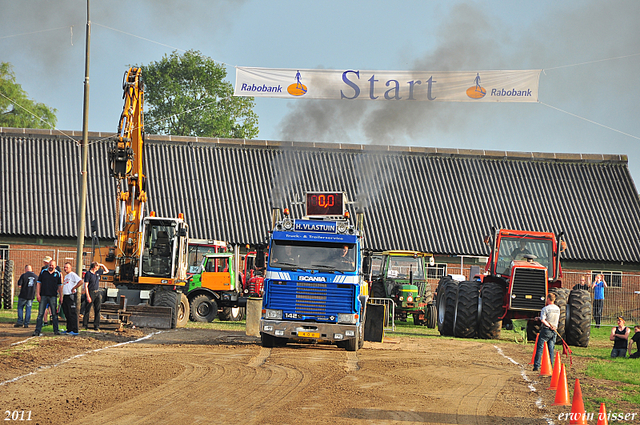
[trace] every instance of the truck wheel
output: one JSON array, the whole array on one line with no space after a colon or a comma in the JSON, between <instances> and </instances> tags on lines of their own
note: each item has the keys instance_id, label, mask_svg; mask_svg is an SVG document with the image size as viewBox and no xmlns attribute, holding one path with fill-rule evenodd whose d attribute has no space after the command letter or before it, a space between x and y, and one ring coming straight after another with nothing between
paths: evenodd
<instances>
[{"instance_id":1,"label":"truck wheel","mask_svg":"<svg viewBox=\"0 0 640 425\"><path fill-rule=\"evenodd\" d=\"M224 307L221 315L220 319L224 321L233 321L233 322L242 320L244 317L244 308L240 307Z\"/></svg>"},{"instance_id":2,"label":"truck wheel","mask_svg":"<svg viewBox=\"0 0 640 425\"><path fill-rule=\"evenodd\" d=\"M428 328L434 329L437 325L437 311L435 303L430 303L428 306L426 314L426 323Z\"/></svg>"},{"instance_id":3,"label":"truck wheel","mask_svg":"<svg viewBox=\"0 0 640 425\"><path fill-rule=\"evenodd\" d=\"M355 333L355 337L346 341L344 341L344 344L346 351L357 351L360 346L359 339L360 341L360 334L359 330Z\"/></svg>"},{"instance_id":4,"label":"truck wheel","mask_svg":"<svg viewBox=\"0 0 640 425\"><path fill-rule=\"evenodd\" d=\"M444 281L438 292L438 301L437 305L438 319L438 329L441 335L448 336L453 336L453 331L455 312L455 303L457 295L458 282L452 280Z\"/></svg>"},{"instance_id":5,"label":"truck wheel","mask_svg":"<svg viewBox=\"0 0 640 425\"><path fill-rule=\"evenodd\" d=\"M13 285L14 263L12 260L6 260L4 267L4 273L2 283L2 300L4 309L12 309L13 305L13 296L12 291Z\"/></svg>"},{"instance_id":6,"label":"truck wheel","mask_svg":"<svg viewBox=\"0 0 640 425\"><path fill-rule=\"evenodd\" d=\"M153 301L153 306L170 307L171 309L171 329L176 328L178 320L178 312L181 304L180 300L181 298L179 293L167 290L156 290Z\"/></svg>"},{"instance_id":7,"label":"truck wheel","mask_svg":"<svg viewBox=\"0 0 640 425\"><path fill-rule=\"evenodd\" d=\"M556 299L555 304L559 307L560 311L560 316L557 328L557 332L561 337L566 339L565 329L567 304L570 290L566 288L550 288L548 293L552 293L556 294ZM556 344L560 344L561 340L558 336L556 339Z\"/></svg>"},{"instance_id":8,"label":"truck wheel","mask_svg":"<svg viewBox=\"0 0 640 425\"><path fill-rule=\"evenodd\" d=\"M478 337L484 339L495 339L499 338L502 322L501 318L503 311L503 305L504 292L502 286L497 283L491 282L486 282L482 287L480 294L480 317L478 329Z\"/></svg>"},{"instance_id":9,"label":"truck wheel","mask_svg":"<svg viewBox=\"0 0 640 425\"><path fill-rule=\"evenodd\" d=\"M189 306L189 302L187 297L184 293L179 293L180 298L179 303L177 310L176 325L177 328L185 327L189 319L190 310Z\"/></svg>"},{"instance_id":10,"label":"truck wheel","mask_svg":"<svg viewBox=\"0 0 640 425\"><path fill-rule=\"evenodd\" d=\"M569 295L566 311L566 341L568 344L580 347L587 347L590 339L590 332L592 313L592 308L589 291L577 289L571 291Z\"/></svg>"},{"instance_id":11,"label":"truck wheel","mask_svg":"<svg viewBox=\"0 0 640 425\"><path fill-rule=\"evenodd\" d=\"M455 310L454 333L455 337L470 338L476 338L478 324L479 290L479 282L475 281L465 281L458 284L457 298Z\"/></svg>"},{"instance_id":12,"label":"truck wheel","mask_svg":"<svg viewBox=\"0 0 640 425\"><path fill-rule=\"evenodd\" d=\"M217 317L218 307L216 301L207 295L203 294L197 296L192 300L190 308L192 320L198 322L211 322Z\"/></svg>"},{"instance_id":13,"label":"truck wheel","mask_svg":"<svg viewBox=\"0 0 640 425\"><path fill-rule=\"evenodd\" d=\"M261 338L261 343L262 347L273 348L276 344L275 337L271 335L264 333L260 332Z\"/></svg>"}]
</instances>

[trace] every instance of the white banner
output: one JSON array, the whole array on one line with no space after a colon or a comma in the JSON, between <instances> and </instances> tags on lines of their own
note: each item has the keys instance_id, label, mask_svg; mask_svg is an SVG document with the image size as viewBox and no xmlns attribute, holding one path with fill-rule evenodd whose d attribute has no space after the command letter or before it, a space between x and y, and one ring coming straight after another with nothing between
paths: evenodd
<instances>
[{"instance_id":1,"label":"white banner","mask_svg":"<svg viewBox=\"0 0 640 425\"><path fill-rule=\"evenodd\" d=\"M402 71L337 70L315 69L280 69L245 67L236 67L236 75L235 96L273 97L291 99L295 98L348 100L443 101L466 102L537 102L540 70L511 70L451 72Z\"/></svg>"}]
</instances>

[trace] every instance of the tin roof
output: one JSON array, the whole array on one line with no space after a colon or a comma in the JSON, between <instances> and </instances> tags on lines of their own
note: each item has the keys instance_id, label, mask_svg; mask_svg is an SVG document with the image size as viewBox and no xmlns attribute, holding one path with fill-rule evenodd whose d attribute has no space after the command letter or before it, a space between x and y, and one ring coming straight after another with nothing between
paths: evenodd
<instances>
[{"instance_id":1,"label":"tin roof","mask_svg":"<svg viewBox=\"0 0 640 425\"><path fill-rule=\"evenodd\" d=\"M573 260L640 263L640 201L624 155L536 153L346 144L223 139L148 135L146 141L147 190L149 197L148 211L155 210L158 216L174 216L183 211L193 238L226 240L234 244L253 244L265 241L269 233L272 206L290 207L293 217L301 217L305 191L344 191L353 203L349 207L353 215L359 205L365 213L365 246L378 250L402 249L454 255L488 255L483 239L493 226L520 230L565 232L568 248L562 257ZM0 195L0 236L77 238L81 156L81 132L0 128ZM98 238L113 238L116 209L115 181L109 175L107 152L112 134L90 133L86 236L91 236L91 220L96 219Z\"/></svg>"}]
</instances>

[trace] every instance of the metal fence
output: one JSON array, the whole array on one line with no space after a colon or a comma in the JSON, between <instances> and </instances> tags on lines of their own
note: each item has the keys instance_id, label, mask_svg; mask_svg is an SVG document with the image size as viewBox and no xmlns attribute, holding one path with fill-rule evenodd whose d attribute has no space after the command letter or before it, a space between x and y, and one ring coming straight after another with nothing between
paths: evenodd
<instances>
[{"instance_id":1,"label":"metal fence","mask_svg":"<svg viewBox=\"0 0 640 425\"><path fill-rule=\"evenodd\" d=\"M617 274L615 283L609 285L604 291L604 298L602 318L602 324L615 325L618 316L624 316L627 326L632 326L636 324L640 324L640 275L624 274ZM565 272L563 274L563 287L570 289L576 284L580 283L580 277L585 275L587 283L592 283L591 274L586 272ZM593 301L593 289L590 289L591 298Z\"/></svg>"},{"instance_id":2,"label":"metal fence","mask_svg":"<svg viewBox=\"0 0 640 425\"><path fill-rule=\"evenodd\" d=\"M368 303L375 304L380 304L385 305L385 311L384 330L394 332L395 330L395 303L393 299L389 298L374 298L372 297L368 299Z\"/></svg>"}]
</instances>

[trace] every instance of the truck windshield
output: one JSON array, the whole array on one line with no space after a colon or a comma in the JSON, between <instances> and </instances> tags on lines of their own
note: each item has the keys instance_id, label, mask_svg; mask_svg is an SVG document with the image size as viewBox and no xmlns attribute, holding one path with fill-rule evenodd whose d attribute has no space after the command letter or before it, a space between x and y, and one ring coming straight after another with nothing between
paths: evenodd
<instances>
[{"instance_id":1,"label":"truck windshield","mask_svg":"<svg viewBox=\"0 0 640 425\"><path fill-rule=\"evenodd\" d=\"M393 256L389 256L389 265L387 271L387 278L409 279L411 271L413 273L412 277L415 279L423 279L425 278L424 274L423 261L422 257Z\"/></svg>"},{"instance_id":2,"label":"truck windshield","mask_svg":"<svg viewBox=\"0 0 640 425\"><path fill-rule=\"evenodd\" d=\"M510 237L502 237L500 242L496 272L502 274L509 275L511 261L518 260L523 260L525 255L530 254L534 255L538 258L534 260L547 268L549 277L554 273L553 266L553 252L552 241L548 240Z\"/></svg>"},{"instance_id":3,"label":"truck windshield","mask_svg":"<svg viewBox=\"0 0 640 425\"><path fill-rule=\"evenodd\" d=\"M356 250L354 244L318 243L310 242L300 243L291 241L277 240L273 240L271 246L269 256L269 266L287 269L322 270L348 272L355 271L356 267Z\"/></svg>"}]
</instances>

